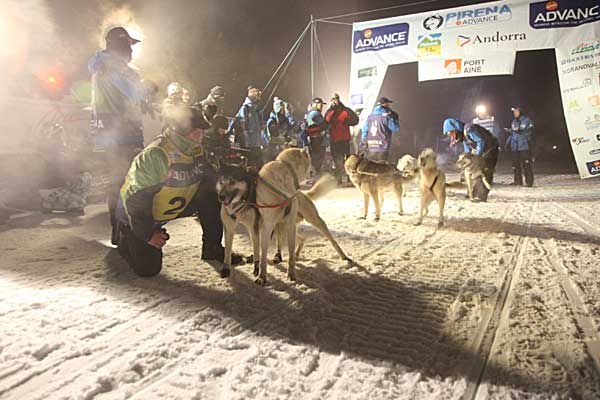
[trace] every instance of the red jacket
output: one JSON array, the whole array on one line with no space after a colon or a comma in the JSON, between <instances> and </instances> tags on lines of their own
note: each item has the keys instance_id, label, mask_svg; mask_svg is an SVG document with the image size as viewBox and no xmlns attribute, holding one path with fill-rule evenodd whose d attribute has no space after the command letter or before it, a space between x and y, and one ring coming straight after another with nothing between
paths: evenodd
<instances>
[{"instance_id":1,"label":"red jacket","mask_svg":"<svg viewBox=\"0 0 600 400\"><path fill-rule=\"evenodd\" d=\"M331 143L343 141L347 141L351 140L350 127L343 122L348 119L350 115L346 108L342 108L334 109L330 108L326 113L325 118L328 123L330 127L330 139Z\"/></svg>"}]
</instances>

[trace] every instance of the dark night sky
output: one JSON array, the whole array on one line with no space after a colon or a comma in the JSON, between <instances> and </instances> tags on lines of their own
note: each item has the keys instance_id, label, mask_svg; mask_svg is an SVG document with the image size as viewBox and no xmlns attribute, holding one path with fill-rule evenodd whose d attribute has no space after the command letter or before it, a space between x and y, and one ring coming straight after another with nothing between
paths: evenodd
<instances>
[{"instance_id":1,"label":"dark night sky","mask_svg":"<svg viewBox=\"0 0 600 400\"><path fill-rule=\"evenodd\" d=\"M232 114L243 99L246 87L251 83L262 88L308 22L311 14L318 18L409 3L414 1L366 0L327 1L254 0L160 0L98 1L46 0L50 17L56 28L55 47L43 56L64 70L68 78L84 80L89 79L86 69L87 58L98 48L102 21L112 11L120 7L128 7L144 34L142 56L138 63L143 75L165 87L168 82L178 80L191 90L193 99L203 98L211 86L222 84L228 94L226 107ZM538 127L537 133L543 142L568 146L553 51L518 53L515 76L459 79L417 83L417 63L390 67L381 93L395 100L403 124L402 139L408 151L414 151L411 145L429 144L438 139L442 120L447 116L473 117L475 103L482 100L488 103L505 127L511 120L510 106L515 102L527 104ZM323 68L319 65L317 80L317 95L327 99L334 90L345 96L348 92L351 26L318 24L318 32L330 83L325 78ZM306 39L277 91L277 95L303 109L310 99L309 49ZM478 3L483 1L441 1L345 19L344 22L360 21Z\"/></svg>"}]
</instances>

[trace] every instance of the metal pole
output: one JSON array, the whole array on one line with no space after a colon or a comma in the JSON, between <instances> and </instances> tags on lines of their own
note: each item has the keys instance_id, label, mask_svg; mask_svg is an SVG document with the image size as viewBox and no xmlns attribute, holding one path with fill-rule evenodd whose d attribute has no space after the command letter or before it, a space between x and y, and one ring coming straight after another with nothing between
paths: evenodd
<instances>
[{"instance_id":1,"label":"metal pole","mask_svg":"<svg viewBox=\"0 0 600 400\"><path fill-rule=\"evenodd\" d=\"M311 31L310 52L311 74L311 99L314 98L315 86L314 87L315 74L314 53L315 49L314 32L314 24L315 24L313 15L311 13Z\"/></svg>"}]
</instances>

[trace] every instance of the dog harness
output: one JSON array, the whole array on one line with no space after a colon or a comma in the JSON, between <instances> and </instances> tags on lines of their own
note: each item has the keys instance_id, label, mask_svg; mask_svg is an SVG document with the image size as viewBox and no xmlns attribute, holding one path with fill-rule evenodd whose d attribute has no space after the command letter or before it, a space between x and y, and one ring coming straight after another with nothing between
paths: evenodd
<instances>
[{"instance_id":1,"label":"dog harness","mask_svg":"<svg viewBox=\"0 0 600 400\"><path fill-rule=\"evenodd\" d=\"M279 195L285 199L282 203L271 205L265 205L253 204L257 208L280 208L287 207L292 199L297 195L300 188L299 180L295 171L290 163L286 161L276 160L284 164L292 176L293 177L295 192L290 196L280 190L272 184L267 180L259 176L258 175L258 179L270 190L274 193Z\"/></svg>"},{"instance_id":2,"label":"dog harness","mask_svg":"<svg viewBox=\"0 0 600 400\"><path fill-rule=\"evenodd\" d=\"M230 207L234 214L228 214L235 219L242 212L249 207L255 208L255 210L263 208L288 208L290 201L297 195L300 188L299 180L295 171L289 162L278 160L280 162L284 164L293 177L295 192L290 196L280 190L267 180L257 175L253 176L249 175L247 180L248 186L248 191L242 198L235 207L230 206ZM256 203L256 186L259 181L264 184L268 189L284 198L284 201L276 204L263 205Z\"/></svg>"},{"instance_id":3,"label":"dog harness","mask_svg":"<svg viewBox=\"0 0 600 400\"><path fill-rule=\"evenodd\" d=\"M430 191L433 192L433 188L434 188L437 182L439 177L439 172L435 177L430 187L429 188Z\"/></svg>"}]
</instances>

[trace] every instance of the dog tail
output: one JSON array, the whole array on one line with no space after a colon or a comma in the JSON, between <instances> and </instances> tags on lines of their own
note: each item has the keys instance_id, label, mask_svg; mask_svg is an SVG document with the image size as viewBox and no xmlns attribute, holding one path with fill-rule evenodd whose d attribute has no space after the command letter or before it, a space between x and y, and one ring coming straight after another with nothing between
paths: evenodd
<instances>
[{"instance_id":1,"label":"dog tail","mask_svg":"<svg viewBox=\"0 0 600 400\"><path fill-rule=\"evenodd\" d=\"M308 191L304 192L313 202L324 196L332 190L337 187L337 180L331 174L326 174L321 177Z\"/></svg>"},{"instance_id":2,"label":"dog tail","mask_svg":"<svg viewBox=\"0 0 600 400\"><path fill-rule=\"evenodd\" d=\"M465 184L459 181L448 181L450 182L446 182L446 187L453 188L462 188L466 186Z\"/></svg>"}]
</instances>

